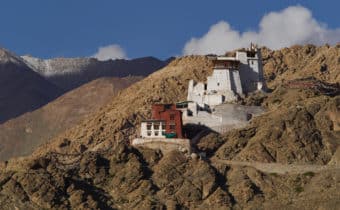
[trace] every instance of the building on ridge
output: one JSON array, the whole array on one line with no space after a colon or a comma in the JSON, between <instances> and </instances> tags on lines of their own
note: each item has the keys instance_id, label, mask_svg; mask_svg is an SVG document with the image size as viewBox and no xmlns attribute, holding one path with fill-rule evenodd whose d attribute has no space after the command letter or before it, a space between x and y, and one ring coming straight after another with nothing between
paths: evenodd
<instances>
[{"instance_id":1,"label":"building on ridge","mask_svg":"<svg viewBox=\"0 0 340 210\"><path fill-rule=\"evenodd\" d=\"M183 138L182 121L182 115L181 111L176 109L176 105L172 104L153 104L152 107L152 115L151 119L142 121L141 126L141 137L144 138Z\"/></svg>"},{"instance_id":2,"label":"building on ridge","mask_svg":"<svg viewBox=\"0 0 340 210\"><path fill-rule=\"evenodd\" d=\"M236 101L240 97L248 93L259 90L263 90L265 86L262 67L262 63L261 50L251 43L251 47L245 50L236 51L234 56L215 56L211 58L214 65L213 74L207 77L207 83L200 82L198 83L192 80L189 81L187 101L179 102L175 104L156 104L152 105L152 115L151 119L141 121L141 128L140 137L133 140L131 145L146 147L154 149L159 149L165 152L172 150L177 150L191 152L191 143L189 139L184 138L183 131L183 124L193 128L197 127L203 131L195 135L193 142L208 130L212 130L219 133L223 133L234 128L239 128L246 125L251 118L260 114L264 111L261 107L255 106L244 106L236 104L226 103Z\"/></svg>"},{"instance_id":3,"label":"building on ridge","mask_svg":"<svg viewBox=\"0 0 340 210\"><path fill-rule=\"evenodd\" d=\"M259 90L265 89L265 83L263 75L261 51L255 45L251 44L250 48L236 51L233 56L209 56L214 65L212 75L207 77L206 83L189 80L187 101L178 103L177 106L183 113L182 119L184 124L193 124L205 126L219 133L223 133L230 129L243 125L253 117L264 111L259 107L251 107L229 104L226 103L236 101L241 97L248 93Z\"/></svg>"},{"instance_id":4,"label":"building on ridge","mask_svg":"<svg viewBox=\"0 0 340 210\"><path fill-rule=\"evenodd\" d=\"M215 56L211 58L214 65L213 74L207 77L207 83L200 82L198 83L192 80L189 81L188 94L187 100L192 102L188 104L189 114L196 115L199 110L208 110L221 103L236 101L240 96L258 90L263 90L265 85L264 82L261 52L255 45L251 44L251 47L245 50L236 51L235 56L230 57L226 56Z\"/></svg>"},{"instance_id":5,"label":"building on ridge","mask_svg":"<svg viewBox=\"0 0 340 210\"><path fill-rule=\"evenodd\" d=\"M145 147L153 149L158 149L165 153L175 150L190 154L191 152L191 147L190 140L183 137L182 114L181 110L176 109L176 104L153 104L152 107L152 115L151 119L141 121L141 126L140 137L132 140L132 145L138 147Z\"/></svg>"}]
</instances>

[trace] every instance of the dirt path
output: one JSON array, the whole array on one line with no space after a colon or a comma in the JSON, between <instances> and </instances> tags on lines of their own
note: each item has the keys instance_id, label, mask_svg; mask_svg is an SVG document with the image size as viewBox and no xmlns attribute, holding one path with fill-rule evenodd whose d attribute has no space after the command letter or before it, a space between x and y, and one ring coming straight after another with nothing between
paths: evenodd
<instances>
[{"instance_id":1,"label":"dirt path","mask_svg":"<svg viewBox=\"0 0 340 210\"><path fill-rule=\"evenodd\" d=\"M212 162L225 164L233 166L245 166L252 167L258 170L266 173L287 174L300 174L308 172L314 172L316 173L321 171L332 170L336 170L340 171L340 166L326 165L322 165L306 164L302 165L296 164L291 164L269 163L253 162L241 161L234 161L222 159L214 158L211 159Z\"/></svg>"}]
</instances>

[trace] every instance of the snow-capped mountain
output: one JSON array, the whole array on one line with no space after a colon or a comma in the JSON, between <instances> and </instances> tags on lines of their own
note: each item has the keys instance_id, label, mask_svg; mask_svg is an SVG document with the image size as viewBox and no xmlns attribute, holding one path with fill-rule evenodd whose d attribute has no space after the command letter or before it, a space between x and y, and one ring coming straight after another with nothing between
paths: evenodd
<instances>
[{"instance_id":1,"label":"snow-capped mountain","mask_svg":"<svg viewBox=\"0 0 340 210\"><path fill-rule=\"evenodd\" d=\"M40 74L46 77L51 77L59 75L70 74L79 72L88 66L92 63L94 63L98 60L91 58L64 58L46 59L42 59L34 57L27 55L21 57L25 62L27 65Z\"/></svg>"},{"instance_id":2,"label":"snow-capped mountain","mask_svg":"<svg viewBox=\"0 0 340 210\"><path fill-rule=\"evenodd\" d=\"M146 76L165 66L170 61L162 61L153 57L147 57L128 60L120 59L114 60L100 61L94 58L67 58L41 59L30 56L21 56L25 63L38 73L43 76L48 80L66 91L73 89L93 80L102 77L123 77L131 75L136 76Z\"/></svg>"}]
</instances>

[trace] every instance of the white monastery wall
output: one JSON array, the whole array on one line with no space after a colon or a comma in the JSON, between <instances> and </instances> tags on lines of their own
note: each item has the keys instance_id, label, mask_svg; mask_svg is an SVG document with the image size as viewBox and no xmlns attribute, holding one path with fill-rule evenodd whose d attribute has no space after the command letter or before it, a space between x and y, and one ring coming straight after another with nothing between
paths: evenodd
<instances>
[{"instance_id":1,"label":"white monastery wall","mask_svg":"<svg viewBox=\"0 0 340 210\"><path fill-rule=\"evenodd\" d=\"M141 125L141 136L144 138L164 138L166 137L162 135L162 131L163 133L165 130L165 125L161 126L161 124L158 129L155 129L154 123L148 122L142 122ZM151 129L148 129L147 126L148 123L151 123Z\"/></svg>"},{"instance_id":2,"label":"white monastery wall","mask_svg":"<svg viewBox=\"0 0 340 210\"><path fill-rule=\"evenodd\" d=\"M236 62L240 62L238 69L223 68L221 65L214 69L213 74L207 77L207 83L196 83L193 81L189 81L188 96L188 101L193 101L203 108L207 105L210 106L215 106L224 102L229 102L237 100L237 95L241 96L245 93L261 90L264 86L261 56L260 50L255 51L250 51L252 57L248 57L247 52L237 51L235 57L219 57L216 59ZM255 50L252 45L252 50Z\"/></svg>"},{"instance_id":3,"label":"white monastery wall","mask_svg":"<svg viewBox=\"0 0 340 210\"><path fill-rule=\"evenodd\" d=\"M230 73L228 69L220 69L216 70L216 68L213 72L212 76L208 76L207 79L207 91L212 92L212 91L216 91L231 90L230 77Z\"/></svg>"},{"instance_id":4,"label":"white monastery wall","mask_svg":"<svg viewBox=\"0 0 340 210\"><path fill-rule=\"evenodd\" d=\"M241 81L240 75L238 70L234 70L230 73L232 74L232 79L234 87L233 86L233 91L234 91L240 95L244 94L243 93L243 91Z\"/></svg>"},{"instance_id":5,"label":"white monastery wall","mask_svg":"<svg viewBox=\"0 0 340 210\"><path fill-rule=\"evenodd\" d=\"M222 104L215 107L213 112L211 113L204 111L199 111L196 116L189 117L187 116L183 116L183 124L190 124L203 125L217 132L222 133L230 130L234 128L238 128L247 125L251 117L252 116L256 116L264 112L263 108L255 106L245 106L234 104Z\"/></svg>"},{"instance_id":6,"label":"white monastery wall","mask_svg":"<svg viewBox=\"0 0 340 210\"><path fill-rule=\"evenodd\" d=\"M211 106L215 106L220 104L223 103L224 99L224 96L221 94L213 94L209 95L210 94L204 96L204 104L209 104Z\"/></svg>"}]
</instances>

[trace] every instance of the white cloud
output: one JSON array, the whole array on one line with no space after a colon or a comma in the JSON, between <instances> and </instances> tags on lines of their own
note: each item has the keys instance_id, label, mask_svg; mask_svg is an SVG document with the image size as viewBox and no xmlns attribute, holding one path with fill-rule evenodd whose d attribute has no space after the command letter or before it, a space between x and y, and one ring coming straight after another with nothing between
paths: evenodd
<instances>
[{"instance_id":1,"label":"white cloud","mask_svg":"<svg viewBox=\"0 0 340 210\"><path fill-rule=\"evenodd\" d=\"M274 49L285 47L295 44L303 44L308 43L317 44L326 44L324 43L334 44L340 40L340 28L334 29L329 29L325 24L321 23L314 19L310 10L301 6L292 6L278 12L272 12L263 16L263 17L259 24L259 31L247 31L242 33L232 29L229 23L224 21L221 21L211 26L208 32L200 38L193 38L184 45L183 54L210 54L208 53L222 54L226 51L242 47L247 47L252 42Z\"/></svg>"},{"instance_id":2,"label":"white cloud","mask_svg":"<svg viewBox=\"0 0 340 210\"><path fill-rule=\"evenodd\" d=\"M127 56L124 50L119 45L115 44L106 46L102 47L99 47L99 48L96 54L91 57L93 57L97 58L97 59L102 61L112 59L127 59Z\"/></svg>"}]
</instances>

